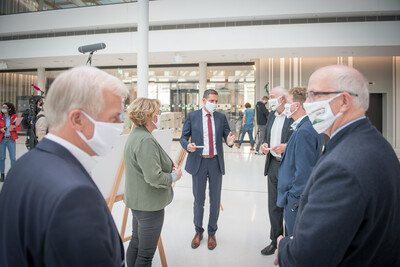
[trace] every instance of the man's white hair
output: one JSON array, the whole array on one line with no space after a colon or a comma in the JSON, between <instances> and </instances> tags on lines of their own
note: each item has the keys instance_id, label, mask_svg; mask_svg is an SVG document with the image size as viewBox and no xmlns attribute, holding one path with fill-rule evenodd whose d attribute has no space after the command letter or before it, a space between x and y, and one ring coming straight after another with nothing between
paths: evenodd
<instances>
[{"instance_id":1,"label":"man's white hair","mask_svg":"<svg viewBox=\"0 0 400 267\"><path fill-rule=\"evenodd\" d=\"M319 69L318 72L324 72L325 75L329 75L333 84L335 91L344 91L349 92L358 96L352 96L353 102L355 105L361 108L365 111L367 111L369 106L369 99L368 82L361 73L357 70L351 67L343 65L331 65Z\"/></svg>"},{"instance_id":2,"label":"man's white hair","mask_svg":"<svg viewBox=\"0 0 400 267\"><path fill-rule=\"evenodd\" d=\"M103 95L103 90L108 90L122 98L126 98L129 92L125 85L117 78L105 72L94 67L84 66L73 68L60 74L54 81L49 89L44 106L50 129L57 129L63 126L67 119L69 112L75 109L82 109L95 119L102 109L104 104Z\"/></svg>"},{"instance_id":3,"label":"man's white hair","mask_svg":"<svg viewBox=\"0 0 400 267\"><path fill-rule=\"evenodd\" d=\"M275 87L271 90L276 90L279 96L285 96L283 97L287 98L289 94L288 92L288 89L285 88L281 86L276 86L278 87Z\"/></svg>"}]
</instances>

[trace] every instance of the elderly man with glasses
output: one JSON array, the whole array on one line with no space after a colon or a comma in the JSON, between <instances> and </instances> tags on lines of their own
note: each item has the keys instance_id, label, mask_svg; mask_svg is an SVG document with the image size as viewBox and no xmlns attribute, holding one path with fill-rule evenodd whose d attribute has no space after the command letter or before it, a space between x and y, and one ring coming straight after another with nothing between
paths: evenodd
<instances>
[{"instance_id":1,"label":"elderly man with glasses","mask_svg":"<svg viewBox=\"0 0 400 267\"><path fill-rule=\"evenodd\" d=\"M319 133L323 132L330 137L323 154L311 174L301 199L293 231L293 237L279 237L275 263L281 266L400 266L400 226L400 164L392 147L368 120L365 115L369 102L369 94L366 81L360 72L352 68L341 65L322 67L311 75L308 86L308 98L304 107L315 130Z\"/></svg>"}]
</instances>

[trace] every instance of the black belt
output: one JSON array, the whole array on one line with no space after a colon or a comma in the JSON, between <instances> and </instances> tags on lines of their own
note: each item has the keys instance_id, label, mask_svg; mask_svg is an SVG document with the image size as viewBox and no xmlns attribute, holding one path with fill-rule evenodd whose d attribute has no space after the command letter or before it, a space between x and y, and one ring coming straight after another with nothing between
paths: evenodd
<instances>
[{"instance_id":1,"label":"black belt","mask_svg":"<svg viewBox=\"0 0 400 267\"><path fill-rule=\"evenodd\" d=\"M210 159L216 157L217 155L210 156L206 155L203 155L200 157Z\"/></svg>"},{"instance_id":2,"label":"black belt","mask_svg":"<svg viewBox=\"0 0 400 267\"><path fill-rule=\"evenodd\" d=\"M11 136L4 136L4 138L11 138Z\"/></svg>"}]
</instances>

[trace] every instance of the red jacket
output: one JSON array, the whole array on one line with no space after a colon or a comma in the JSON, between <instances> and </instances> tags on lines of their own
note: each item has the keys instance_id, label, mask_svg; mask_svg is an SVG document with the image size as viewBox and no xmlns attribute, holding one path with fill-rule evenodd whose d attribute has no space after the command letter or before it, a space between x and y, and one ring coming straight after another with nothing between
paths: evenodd
<instances>
[{"instance_id":1,"label":"red jacket","mask_svg":"<svg viewBox=\"0 0 400 267\"><path fill-rule=\"evenodd\" d=\"M17 131L20 131L21 129L21 124L17 125L15 129L10 131L11 140L15 140L18 139ZM0 113L0 129L4 128L5 126L5 121L3 117L3 113ZM17 116L18 115L14 114L11 117L10 125L11 124L16 120ZM2 141L4 134L4 133L0 131L0 142Z\"/></svg>"}]
</instances>

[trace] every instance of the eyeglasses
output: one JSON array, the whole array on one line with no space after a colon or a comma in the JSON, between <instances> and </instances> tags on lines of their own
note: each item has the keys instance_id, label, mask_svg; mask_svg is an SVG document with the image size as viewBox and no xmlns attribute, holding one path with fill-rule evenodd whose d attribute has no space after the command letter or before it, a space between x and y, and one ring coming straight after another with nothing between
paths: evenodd
<instances>
[{"instance_id":1,"label":"eyeglasses","mask_svg":"<svg viewBox=\"0 0 400 267\"><path fill-rule=\"evenodd\" d=\"M319 95L323 95L336 94L346 92L351 95L356 97L359 95L357 94L346 91L328 91L320 92L310 91L305 94L306 98L314 99L315 97Z\"/></svg>"}]
</instances>

